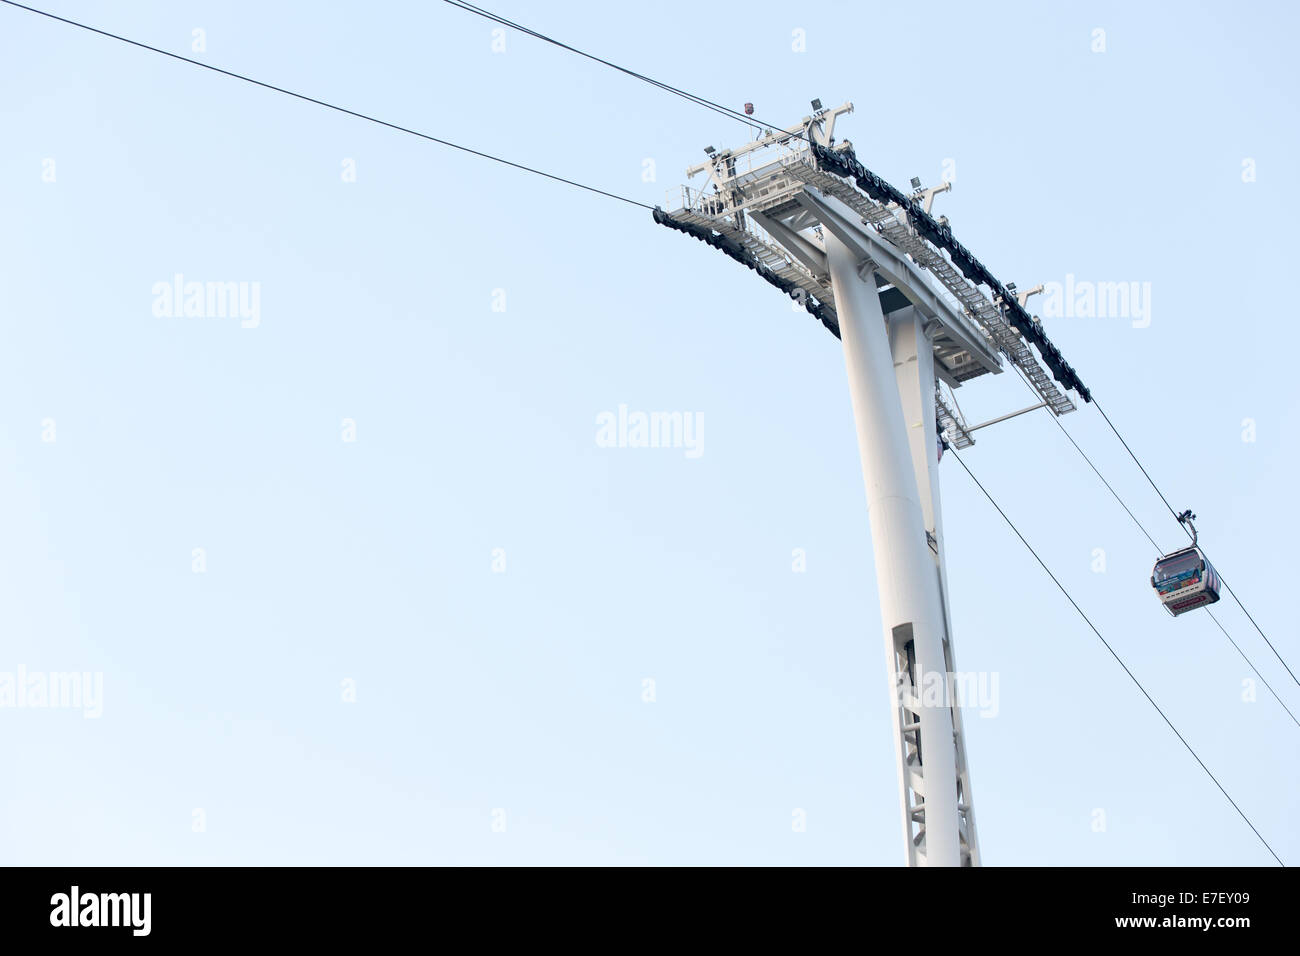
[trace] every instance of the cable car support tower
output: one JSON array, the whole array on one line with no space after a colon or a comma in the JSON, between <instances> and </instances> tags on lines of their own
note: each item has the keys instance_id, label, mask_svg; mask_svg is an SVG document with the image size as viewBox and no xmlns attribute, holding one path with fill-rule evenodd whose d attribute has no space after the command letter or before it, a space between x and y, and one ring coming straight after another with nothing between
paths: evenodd
<instances>
[{"instance_id":1,"label":"cable car support tower","mask_svg":"<svg viewBox=\"0 0 1300 956\"><path fill-rule=\"evenodd\" d=\"M1090 400L1087 390L1023 306L1028 296L1000 283L952 237L947 221L930 215L934 200L949 184L902 193L860 165L848 140L835 145L835 121L853 110L851 102L826 110L814 99L812 115L783 130L769 130L737 149L706 149L707 161L687 169L687 177L708 176L701 189L685 186L654 214L655 221L706 242L755 272L802 305L842 342L868 503L886 656L906 862L913 866L974 866L980 863L974 799L959 706L937 468L942 446L968 448L978 427L965 423L951 392L979 376L1001 373L1005 361L1022 371L1040 403L985 424L1044 407L1059 416L1076 409L1067 388Z\"/></svg>"}]
</instances>

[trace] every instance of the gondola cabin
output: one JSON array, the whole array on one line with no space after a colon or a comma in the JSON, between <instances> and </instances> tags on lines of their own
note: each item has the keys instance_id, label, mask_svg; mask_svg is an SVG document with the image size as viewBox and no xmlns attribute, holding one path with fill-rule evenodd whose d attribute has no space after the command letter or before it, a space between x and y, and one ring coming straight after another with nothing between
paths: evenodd
<instances>
[{"instance_id":1,"label":"gondola cabin","mask_svg":"<svg viewBox=\"0 0 1300 956\"><path fill-rule=\"evenodd\" d=\"M1216 603L1220 598L1220 579L1199 548L1191 547L1162 557L1156 564L1151 579L1151 583L1164 606L1174 617L1196 608Z\"/></svg>"}]
</instances>

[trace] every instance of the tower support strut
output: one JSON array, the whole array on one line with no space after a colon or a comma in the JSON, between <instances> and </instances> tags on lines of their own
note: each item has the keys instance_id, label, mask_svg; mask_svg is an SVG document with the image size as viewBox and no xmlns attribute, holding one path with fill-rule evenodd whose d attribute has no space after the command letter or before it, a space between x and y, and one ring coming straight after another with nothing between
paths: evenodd
<instances>
[{"instance_id":1,"label":"tower support strut","mask_svg":"<svg viewBox=\"0 0 1300 956\"><path fill-rule=\"evenodd\" d=\"M961 720L953 693L935 468L930 465L937 453L932 365L920 369L920 361L933 362L931 352L917 341L925 332L911 309L886 322L870 263L828 230L824 243L838 314L867 498L886 651L889 692L898 761L906 863L910 865L957 866L978 862L962 739L957 734Z\"/></svg>"}]
</instances>

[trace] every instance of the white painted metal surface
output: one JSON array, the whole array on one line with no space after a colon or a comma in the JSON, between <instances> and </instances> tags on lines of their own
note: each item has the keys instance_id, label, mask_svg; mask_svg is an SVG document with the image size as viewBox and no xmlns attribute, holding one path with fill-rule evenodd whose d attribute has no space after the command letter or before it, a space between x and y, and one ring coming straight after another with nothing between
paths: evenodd
<instances>
[{"instance_id":1,"label":"white painted metal surface","mask_svg":"<svg viewBox=\"0 0 1300 956\"><path fill-rule=\"evenodd\" d=\"M940 580L927 542L925 518L896 376L888 329L870 268L846 245L830 234L824 242L837 305L867 497L885 643L904 825L906 860L910 865L958 866L962 861L957 802L957 762L952 715L946 693L935 703L926 692L935 679L949 686L943 645L946 628L939 590ZM928 461L933 449L933 408L931 404L930 444L924 456ZM865 265L866 281L858 272Z\"/></svg>"},{"instance_id":2,"label":"white painted metal surface","mask_svg":"<svg viewBox=\"0 0 1300 956\"><path fill-rule=\"evenodd\" d=\"M958 674L952 640L952 622L948 594L938 464L937 443L935 359L927 331L930 325L916 308L908 308L889 315L889 340L910 454L936 578L941 605L943 626L942 647L945 676ZM956 682L946 685L946 697L951 706L957 786L957 820L962 865L979 865L979 853L970 776L965 750L965 735Z\"/></svg>"}]
</instances>

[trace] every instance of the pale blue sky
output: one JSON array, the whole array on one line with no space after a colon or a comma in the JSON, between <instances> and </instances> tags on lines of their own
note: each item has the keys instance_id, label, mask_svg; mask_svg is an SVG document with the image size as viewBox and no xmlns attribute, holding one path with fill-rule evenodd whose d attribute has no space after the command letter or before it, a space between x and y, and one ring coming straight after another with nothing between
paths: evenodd
<instances>
[{"instance_id":1,"label":"pale blue sky","mask_svg":"<svg viewBox=\"0 0 1300 956\"><path fill-rule=\"evenodd\" d=\"M23 864L438 863L899 864L897 787L868 522L842 360L835 339L748 272L635 210L9 8L0 8L0 206L0 670L103 672L103 712L0 708L0 859ZM1208 549L1283 654L1300 661L1286 567L1296 455L1285 427L1300 414L1286 356L1297 213L1295 15L1292 5L1128 4L748 4L726 13L674 1L638 8L510 2L493 9L591 51L778 124L799 119L813 97L858 107L841 125L864 163L900 186L955 163L955 190L937 201L959 239L1005 280L1151 282L1151 326L1119 318L1048 318L1048 330L1179 508L1194 507ZM961 669L999 674L999 715L966 717L981 845L986 864L1270 864L1270 857L953 461L941 469L956 645ZM202 27L209 62L655 204L711 146L745 140L744 126L519 34L493 53L490 24L441 3L39 2L46 9L183 54ZM1243 704L1244 664L1205 615L1169 619L1149 591L1150 546L1047 419L1035 414L983 431L965 457L1283 858L1299 862L1297 728L1267 694ZM260 323L154 316L152 288L174 277L260 283ZM1164 546L1181 534L1092 408L1063 421ZM620 406L700 415L703 452L598 447L595 417ZM1028 404L1023 386L1008 373L958 391L967 416L978 421ZM1300 693L1230 602L1219 617L1295 711ZM808 572L791 573L792 549L806 549ZM340 702L343 679L356 681L357 703Z\"/></svg>"}]
</instances>

